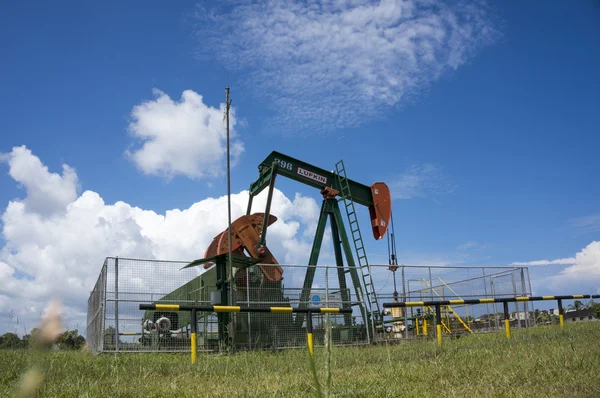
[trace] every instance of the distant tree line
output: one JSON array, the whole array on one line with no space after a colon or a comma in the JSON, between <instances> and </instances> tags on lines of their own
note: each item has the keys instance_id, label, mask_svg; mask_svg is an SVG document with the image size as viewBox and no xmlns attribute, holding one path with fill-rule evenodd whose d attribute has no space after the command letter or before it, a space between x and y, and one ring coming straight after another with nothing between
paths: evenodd
<instances>
[{"instance_id":1,"label":"distant tree line","mask_svg":"<svg viewBox=\"0 0 600 398\"><path fill-rule=\"evenodd\" d=\"M37 343L37 336L39 332L39 328L34 328L30 334L26 334L21 339L16 333L6 333L0 337L0 349L28 349L34 347ZM55 344L51 347L46 348L54 348L62 350L73 350L82 348L86 342L84 337L80 335L77 329L73 330L68 330L62 333Z\"/></svg>"}]
</instances>

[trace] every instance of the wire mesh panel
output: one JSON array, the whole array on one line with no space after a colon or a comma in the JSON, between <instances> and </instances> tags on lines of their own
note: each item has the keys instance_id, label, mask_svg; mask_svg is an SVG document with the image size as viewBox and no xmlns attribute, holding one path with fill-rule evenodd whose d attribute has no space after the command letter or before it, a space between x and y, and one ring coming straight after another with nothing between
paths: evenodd
<instances>
[{"instance_id":1,"label":"wire mesh panel","mask_svg":"<svg viewBox=\"0 0 600 398\"><path fill-rule=\"evenodd\" d=\"M106 294L103 345L103 351L163 351L182 352L189 351L190 343L190 314L186 312L170 311L141 311L138 306L143 303L156 304L209 304L210 293L204 285L204 281L199 278L201 272L200 268L181 269L189 262L144 260L121 258L107 258Z\"/></svg>"},{"instance_id":2,"label":"wire mesh panel","mask_svg":"<svg viewBox=\"0 0 600 398\"><path fill-rule=\"evenodd\" d=\"M269 306L280 307L311 308L332 307L353 309L352 314L313 314L313 339L316 346L323 344L326 326L330 324L333 344L337 345L348 344L359 344L367 342L366 328L362 310L362 304L358 301L355 287L346 269L327 266L309 267L305 266L283 265L283 280L276 282L265 281L260 270L275 266L269 265L256 265L239 271L236 280L236 305L243 307ZM243 349L266 348L274 349L306 346L306 316L301 313L296 314L264 313L240 313L235 315L236 323L236 346Z\"/></svg>"},{"instance_id":3,"label":"wire mesh panel","mask_svg":"<svg viewBox=\"0 0 600 398\"><path fill-rule=\"evenodd\" d=\"M105 261L101 269L100 274L88 300L88 308L86 334L86 341L90 350L94 353L96 353L102 350L102 340L104 316L105 302L106 274L107 274L107 262Z\"/></svg>"},{"instance_id":4,"label":"wire mesh panel","mask_svg":"<svg viewBox=\"0 0 600 398\"><path fill-rule=\"evenodd\" d=\"M96 284L88 299L88 317L87 340L93 352L189 352L191 345L191 313L187 311L163 310L139 310L139 304L157 304L232 305L242 307L288 307L311 308L325 307L352 308L351 314L312 314L313 338L315 346L324 345L326 330L331 331L333 345L349 345L366 344L380 340L412 337L434 332L433 309L426 306L389 311L385 316L375 319L375 327L371 326L369 319L374 316L362 300L364 287L351 268L333 266L269 265L234 266L234 303L223 302L227 276L218 278L214 264L206 270L203 266L184 268L188 262L131 259L110 257L105 260ZM380 308L384 302L460 299L530 295L528 275L525 268L511 267L423 267L401 266L393 273L387 265L371 265L370 270ZM301 313L277 312L215 314L211 312L197 312L197 350L207 352L216 351L233 344L237 350L301 348L306 346L306 315ZM503 320L503 309L492 304L443 306L442 311L444 333L456 333L495 330ZM512 318L522 327L528 326L531 303L511 303ZM276 273L271 267L280 267Z\"/></svg>"},{"instance_id":5,"label":"wire mesh panel","mask_svg":"<svg viewBox=\"0 0 600 398\"><path fill-rule=\"evenodd\" d=\"M424 301L474 299L493 297L499 298L531 295L527 267L473 267L427 266L399 266L395 272L389 271L389 266L384 266L371 266L380 302L407 301ZM443 333L458 333L484 331L493 331L503 327L504 314L502 304L490 304L462 305L449 305L441 307ZM401 338L423 334L422 328L424 324L433 331L434 308L427 306L409 307L404 310L397 309L396 317L391 315L386 323L400 325L401 333L395 333L396 337ZM529 326L529 320L533 307L533 303L524 302L510 304L512 326L525 327Z\"/></svg>"}]
</instances>

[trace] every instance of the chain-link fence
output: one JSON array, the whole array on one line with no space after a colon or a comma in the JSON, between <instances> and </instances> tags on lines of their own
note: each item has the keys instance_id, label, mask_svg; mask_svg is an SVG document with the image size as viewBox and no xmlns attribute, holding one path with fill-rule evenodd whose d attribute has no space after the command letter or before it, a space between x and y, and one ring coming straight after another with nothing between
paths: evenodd
<instances>
[{"instance_id":1,"label":"chain-link fence","mask_svg":"<svg viewBox=\"0 0 600 398\"><path fill-rule=\"evenodd\" d=\"M528 267L494 267L408 266L399 266L394 275L384 267L374 267L373 271L379 302L411 301L475 299L493 297L532 296ZM449 305L441 307L444 333L457 333L485 331L497 331L503 328L503 304L491 303L489 304L463 305ZM421 307L411 307L404 310L396 309L402 314L401 329L405 337L419 333L418 327L423 325L423 317L433 321L434 308L423 306ZM535 322L533 318L534 308L532 302L515 302L510 305L512 327L530 327ZM429 331L433 331L433 322L429 322ZM396 286L394 290L394 277Z\"/></svg>"},{"instance_id":2,"label":"chain-link fence","mask_svg":"<svg viewBox=\"0 0 600 398\"><path fill-rule=\"evenodd\" d=\"M87 326L86 329L86 340L91 349L95 352L102 351L103 347L102 343L103 337L105 315L104 313L106 301L106 283L107 261L104 261L100 274L88 300Z\"/></svg>"},{"instance_id":3,"label":"chain-link fence","mask_svg":"<svg viewBox=\"0 0 600 398\"><path fill-rule=\"evenodd\" d=\"M363 285L355 285L348 268L339 269L334 266L262 265L234 268L235 282L234 303L223 303L223 280L219 280L215 265L208 269L201 266L182 269L188 262L110 258L105 260L97 282L88 301L87 341L93 352L189 351L191 334L190 313L185 311L139 311L139 304L161 304L230 305L260 307L339 307L352 308L352 314L313 314L313 336L315 346L323 345L326 329L331 330L333 345L358 345L386 339L402 339L423 334L423 319L430 318L431 309L426 307L392 311L382 318L377 315L377 309L365 307ZM508 267L425 267L401 266L393 273L387 265L371 265L370 269L380 312L384 302L479 298L530 295L528 268ZM298 348L306 347L306 320L303 314L281 313L198 313L197 338L199 351L218 351L225 344L235 344L235 350ZM443 306L444 333L488 331L501 327L502 309L490 304L468 306ZM528 326L532 303L514 303L514 317L522 328ZM270 267L281 267L283 277L277 281L268 277ZM315 272L311 284L307 276L309 272ZM369 321L372 317L378 321L375 328Z\"/></svg>"}]
</instances>

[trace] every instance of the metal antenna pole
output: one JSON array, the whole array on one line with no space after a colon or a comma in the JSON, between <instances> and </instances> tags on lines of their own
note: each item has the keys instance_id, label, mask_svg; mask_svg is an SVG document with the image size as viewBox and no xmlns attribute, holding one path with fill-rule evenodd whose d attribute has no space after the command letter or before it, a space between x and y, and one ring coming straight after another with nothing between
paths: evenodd
<instances>
[{"instance_id":1,"label":"metal antenna pole","mask_svg":"<svg viewBox=\"0 0 600 398\"><path fill-rule=\"evenodd\" d=\"M226 86L226 137L227 159L227 185L228 207L228 240L229 244L228 257L229 283L229 295L228 299L229 305L235 305L234 301L233 286L234 282L232 262L232 253L231 244L232 240L231 221L231 198L230 175L230 139L229 118L229 114L231 102L229 99L229 94L230 88ZM231 328L229 335L234 337L235 327ZM235 339L234 338L231 347L233 353L234 351ZM233 319L230 320L230 325L234 325Z\"/></svg>"}]
</instances>

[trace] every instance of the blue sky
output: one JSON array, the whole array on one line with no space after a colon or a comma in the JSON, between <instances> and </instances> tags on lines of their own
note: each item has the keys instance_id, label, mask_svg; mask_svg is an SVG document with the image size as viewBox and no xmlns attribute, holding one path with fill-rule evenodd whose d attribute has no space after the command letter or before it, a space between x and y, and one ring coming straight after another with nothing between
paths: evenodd
<instances>
[{"instance_id":1,"label":"blue sky","mask_svg":"<svg viewBox=\"0 0 600 398\"><path fill-rule=\"evenodd\" d=\"M232 192L242 192L257 176L256 167L273 149L327 169L343 158L349 177L366 184L384 180L392 188L399 261L406 264L497 265L544 260L562 263L531 267L534 291L547 292L549 279L570 266L569 290L597 291L600 280L600 249L592 244L600 240L599 132L600 8L599 2L496 2L488 5L447 3L445 7L422 7L419 2L398 12L394 2L364 2L362 10L315 8L313 2L246 6L231 1L214 9L210 2L104 2L100 4L70 1L61 4L11 2L0 15L0 86L2 90L0 152L6 161L14 147L25 146L32 154L20 153L26 163L37 157L50 173L62 174L63 163L75 169L79 189L74 197L68 188L55 202L64 206L87 190L97 193L107 206L121 202L160 214L173 209L187 209L197 202L226 195L226 176L205 174L206 170L224 167L224 157L211 149L224 148L216 126L229 83L235 116L234 132L239 151L232 173ZM27 232L7 238L9 201L27 201L41 181L28 166L16 179L7 160L0 171L0 207L3 213L2 261L9 267L6 278L28 275L36 282L37 267L27 267L23 254L32 243ZM199 120L212 120L214 126L196 130L180 103L185 90L190 90L186 103L200 103ZM292 201L296 192L319 201L318 191L280 178L278 188ZM375 262L386 262L385 242L366 242ZM104 257L118 254L116 246L106 246L109 251L88 259L94 278ZM204 246L181 252L164 250L177 260L203 255ZM156 152L141 152L143 133L157 140ZM185 145L189 133L213 138ZM48 192L40 188L38 197L29 199L30 211ZM309 215L299 220L303 229L312 225ZM5 307L16 295L5 290Z\"/></svg>"}]
</instances>

